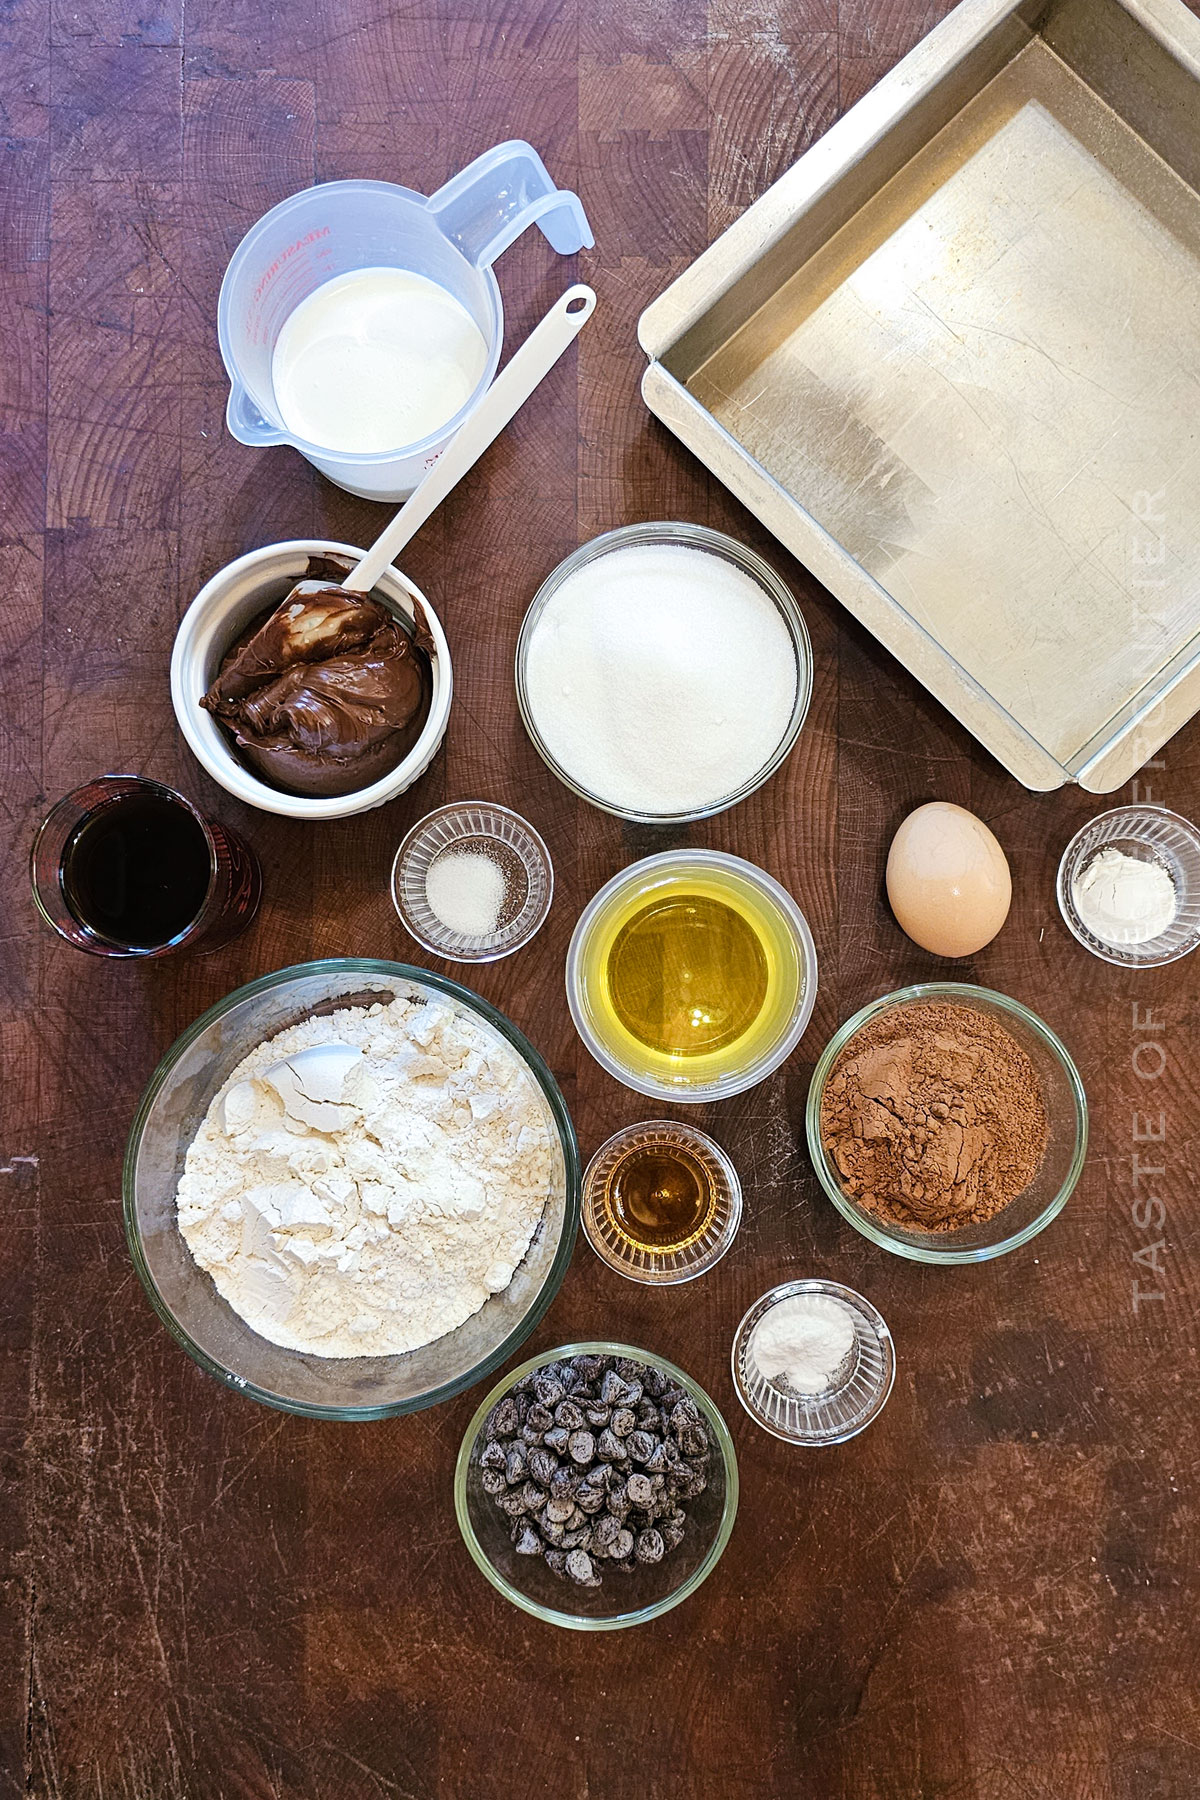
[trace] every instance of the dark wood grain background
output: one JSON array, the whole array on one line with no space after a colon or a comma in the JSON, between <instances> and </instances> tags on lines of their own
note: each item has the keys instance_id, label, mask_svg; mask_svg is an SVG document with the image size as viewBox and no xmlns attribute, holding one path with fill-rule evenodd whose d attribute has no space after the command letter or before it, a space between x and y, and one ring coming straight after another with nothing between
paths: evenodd
<instances>
[{"instance_id":1,"label":"dark wood grain background","mask_svg":"<svg viewBox=\"0 0 1200 1800\"><path fill-rule=\"evenodd\" d=\"M1074 790L1034 797L1011 781L644 412L634 326L639 310L937 19L933 0L49 0L4 0L2 68L2 748L6 838L0 1206L0 1795L77 1800L371 1800L543 1795L578 1800L810 1796L868 1800L1187 1800L1200 1789L1196 1184L1200 1023L1194 962L1133 978L1076 949L1056 916L1052 876L1065 839L1101 804ZM452 1459L479 1392L410 1418L345 1428L280 1416L222 1390L173 1346L145 1303L121 1234L118 1164L135 1101L158 1056L203 1007L257 973L317 955L367 953L421 961L386 898L388 861L408 824L444 797L485 796L516 804L549 838L559 883L551 922L530 948L476 980L542 1048L562 1083L586 1152L646 1107L597 1069L575 1039L562 994L563 952L581 904L621 865L664 842L574 803L538 762L518 723L510 673L517 626L536 585L562 555L603 528L664 516L708 522L755 544L796 588L815 644L814 706L787 768L753 800L689 835L763 863L798 896L820 946L821 995L803 1046L777 1078L701 1119L731 1150L746 1183L746 1218L733 1252L707 1280L661 1294L622 1282L580 1245L561 1293L530 1348L614 1332L681 1362L710 1389L733 1426L743 1475L742 1512L723 1564L696 1597L651 1627L594 1640L545 1628L506 1606L470 1565L451 1513ZM438 607L454 648L456 696L446 748L418 788L368 818L308 829L240 808L206 780L178 740L166 687L174 625L203 580L238 551L310 532L366 544L387 515L326 485L291 451L250 452L227 437L214 305L227 256L262 210L313 180L373 175L429 191L484 147L526 135L591 213L596 251L564 264L532 233L500 265L511 337L524 331L577 271L601 296L579 346L411 547L404 564ZM907 808L933 796L961 801L990 822L1011 856L1017 892L1008 928L964 973L1037 1006L1076 1052L1093 1104L1093 1148L1084 1180L1060 1221L1025 1250L981 1269L927 1270L888 1258L845 1226L819 1194L803 1148L802 1109L811 1067L835 1025L862 1002L908 980L952 972L902 938L881 898L885 846ZM43 807L86 775L139 769L177 785L249 836L264 862L268 897L254 930L216 957L134 968L77 955L35 926L23 864ZM740 1314L769 1284L809 1273L843 1278L881 1306L898 1343L897 1390L878 1424L846 1447L805 1455L755 1430L733 1397L727 1355ZM1170 742L1139 791L1195 813L1200 727ZM1133 1153L1140 1151L1163 1209L1134 1210Z\"/></svg>"}]
</instances>

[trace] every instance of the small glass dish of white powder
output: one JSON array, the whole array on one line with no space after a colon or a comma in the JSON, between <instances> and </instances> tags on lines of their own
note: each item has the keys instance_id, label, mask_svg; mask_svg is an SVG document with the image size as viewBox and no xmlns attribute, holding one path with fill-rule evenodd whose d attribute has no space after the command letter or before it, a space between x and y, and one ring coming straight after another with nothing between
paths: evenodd
<instances>
[{"instance_id":1,"label":"small glass dish of white powder","mask_svg":"<svg viewBox=\"0 0 1200 1800\"><path fill-rule=\"evenodd\" d=\"M760 1426L781 1440L810 1447L838 1443L858 1434L879 1415L891 1392L896 1369L890 1330L874 1306L848 1287L818 1278L782 1283L761 1297L745 1314L735 1335L732 1352L733 1380L743 1406Z\"/></svg>"},{"instance_id":2,"label":"small glass dish of white powder","mask_svg":"<svg viewBox=\"0 0 1200 1800\"><path fill-rule=\"evenodd\" d=\"M483 962L503 958L531 941L551 909L554 873L544 840L524 818L504 806L470 800L440 807L417 822L403 840L394 859L391 888L395 908L407 932L427 950L452 961Z\"/></svg>"},{"instance_id":3,"label":"small glass dish of white powder","mask_svg":"<svg viewBox=\"0 0 1200 1800\"><path fill-rule=\"evenodd\" d=\"M1192 952L1200 942L1200 830L1186 818L1157 805L1130 805L1113 809L1091 820L1071 839L1060 861L1056 894L1063 919L1075 938L1097 958L1122 967L1152 967L1172 962Z\"/></svg>"},{"instance_id":4,"label":"small glass dish of white powder","mask_svg":"<svg viewBox=\"0 0 1200 1800\"><path fill-rule=\"evenodd\" d=\"M532 742L551 770L580 798L629 821L654 824L680 823L718 813L752 793L778 769L797 739L812 695L812 655L807 630L793 595L765 561L726 535L687 523L648 523L611 531L581 547L549 574L526 613L516 649L516 681L519 710Z\"/></svg>"}]
</instances>

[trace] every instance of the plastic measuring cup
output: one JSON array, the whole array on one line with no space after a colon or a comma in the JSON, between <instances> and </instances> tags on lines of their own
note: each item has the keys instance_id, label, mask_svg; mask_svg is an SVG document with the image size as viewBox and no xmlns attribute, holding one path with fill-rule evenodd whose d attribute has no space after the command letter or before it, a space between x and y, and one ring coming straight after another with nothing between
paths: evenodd
<instances>
[{"instance_id":1,"label":"plastic measuring cup","mask_svg":"<svg viewBox=\"0 0 1200 1800\"><path fill-rule=\"evenodd\" d=\"M500 292L490 264L530 225L536 223L557 253L571 254L595 242L581 203L574 193L556 188L537 152L526 142L512 139L483 154L429 198L391 183L362 180L331 182L296 193L263 216L242 239L225 272L218 303L218 339L231 386L226 419L231 435L249 446L291 444L329 479L356 495L379 500L402 500L411 493L492 381L503 345L503 315ZM334 277L364 267L402 268L438 283L469 312L489 346L485 368L472 395L446 424L422 440L384 453L332 452L287 430L275 402L271 358L285 319L314 289Z\"/></svg>"}]
</instances>

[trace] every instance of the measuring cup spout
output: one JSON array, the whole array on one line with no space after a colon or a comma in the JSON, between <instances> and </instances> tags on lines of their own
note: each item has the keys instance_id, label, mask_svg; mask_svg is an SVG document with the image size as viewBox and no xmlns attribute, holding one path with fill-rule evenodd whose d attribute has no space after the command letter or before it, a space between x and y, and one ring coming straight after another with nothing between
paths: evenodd
<instances>
[{"instance_id":1,"label":"measuring cup spout","mask_svg":"<svg viewBox=\"0 0 1200 1800\"><path fill-rule=\"evenodd\" d=\"M558 254L571 254L593 245L594 238L578 195L568 190L557 189L537 152L524 140L510 140L483 154L431 196L426 205L443 232L476 267L488 266L529 226L536 223Z\"/></svg>"},{"instance_id":2,"label":"measuring cup spout","mask_svg":"<svg viewBox=\"0 0 1200 1800\"><path fill-rule=\"evenodd\" d=\"M263 417L253 405L244 387L233 381L226 409L226 422L231 435L239 442L254 447L260 447L292 442L288 435Z\"/></svg>"}]
</instances>

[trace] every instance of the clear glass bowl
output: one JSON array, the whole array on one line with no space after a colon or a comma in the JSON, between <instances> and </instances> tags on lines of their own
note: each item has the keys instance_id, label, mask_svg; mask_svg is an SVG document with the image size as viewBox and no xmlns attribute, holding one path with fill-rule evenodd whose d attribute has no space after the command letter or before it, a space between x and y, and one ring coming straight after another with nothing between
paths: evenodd
<instances>
[{"instance_id":1,"label":"clear glass bowl","mask_svg":"<svg viewBox=\"0 0 1200 1800\"><path fill-rule=\"evenodd\" d=\"M553 891L552 864L544 841L528 822L508 807L470 800L440 807L415 824L397 850L392 873L392 898L405 929L424 948L447 959L466 962L484 962L501 959L527 944L541 927L550 910ZM430 869L439 857L450 850L473 850L490 856L504 875L505 891L496 930L483 936L466 935L446 925L431 908L426 889Z\"/></svg>"},{"instance_id":2,"label":"clear glass bowl","mask_svg":"<svg viewBox=\"0 0 1200 1800\"><path fill-rule=\"evenodd\" d=\"M265 976L233 992L203 1015L174 1042L151 1079L135 1117L125 1156L123 1183L125 1226L133 1261L155 1310L174 1338L202 1368L235 1390L281 1410L322 1418L367 1419L408 1412L438 1403L485 1377L516 1350L546 1312L563 1279L576 1240L580 1201L580 1165L574 1130L559 1088L545 1063L514 1025L480 997L449 979L399 963L363 958L341 958L294 966ZM554 1184L532 1243L510 1284L453 1332L404 1355L334 1359L287 1350L256 1334L224 1300L193 1259L177 1226L175 1195L186 1152L213 1097L240 1060L266 1039L319 1011L388 993L437 994L465 1010L518 1054L540 1092L557 1152Z\"/></svg>"},{"instance_id":3,"label":"clear glass bowl","mask_svg":"<svg viewBox=\"0 0 1200 1800\"><path fill-rule=\"evenodd\" d=\"M587 1631L611 1630L644 1623L665 1613L692 1594L715 1568L731 1536L738 1503L738 1470L733 1442L723 1417L705 1391L678 1366L638 1348L621 1343L600 1341L570 1344L544 1352L508 1372L491 1390L468 1425L456 1464L454 1491L456 1516L469 1553L483 1574L507 1600L546 1623ZM643 1565L627 1576L615 1570L596 1590L576 1587L555 1577L540 1557L518 1556L509 1537L508 1522L481 1485L482 1427L492 1409L523 1376L546 1365L583 1354L608 1355L651 1365L687 1391L700 1412L710 1436L708 1484L702 1495L687 1503L687 1534L677 1550L656 1565Z\"/></svg>"},{"instance_id":4,"label":"clear glass bowl","mask_svg":"<svg viewBox=\"0 0 1200 1800\"><path fill-rule=\"evenodd\" d=\"M698 1129L679 1121L644 1121L617 1132L594 1154L585 1171L583 1183L582 1224L591 1249L612 1269L628 1279L648 1285L678 1285L708 1272L725 1254L735 1239L742 1217L742 1188L736 1169L722 1147ZM712 1201L711 1211L696 1234L686 1242L664 1250L632 1242L621 1229L608 1204L609 1186L624 1160L637 1150L680 1152L699 1169L699 1178L707 1185Z\"/></svg>"},{"instance_id":5,"label":"clear glass bowl","mask_svg":"<svg viewBox=\"0 0 1200 1800\"><path fill-rule=\"evenodd\" d=\"M518 707L529 738L547 766L569 790L596 807L630 822L661 825L684 823L720 813L752 794L774 774L792 749L803 725L811 698L813 674L811 643L803 617L791 591L762 557L723 533L685 522L651 522L619 528L598 536L572 553L553 570L536 594L524 618L517 643L515 673ZM796 690L791 714L778 745L754 776L731 793L705 806L681 812L649 813L625 809L582 787L552 756L539 733L528 701L527 662L532 634L551 597L568 577L580 568L617 549L640 545L674 545L702 550L721 557L752 577L773 601L791 637L796 663Z\"/></svg>"},{"instance_id":6,"label":"clear glass bowl","mask_svg":"<svg viewBox=\"0 0 1200 1800\"><path fill-rule=\"evenodd\" d=\"M878 1416L891 1393L895 1374L894 1344L885 1321L873 1304L842 1284L819 1279L803 1279L782 1284L762 1296L745 1314L735 1335L731 1357L735 1388L745 1409L760 1427L783 1441L811 1448L843 1442L858 1434ZM850 1313L855 1339L854 1348L828 1389L815 1394L801 1394L776 1378L768 1378L756 1364L750 1346L760 1322L783 1300L816 1293L840 1302Z\"/></svg>"},{"instance_id":7,"label":"clear glass bowl","mask_svg":"<svg viewBox=\"0 0 1200 1800\"><path fill-rule=\"evenodd\" d=\"M1164 965L1191 953L1200 943L1200 830L1190 821L1159 805L1130 805L1111 810L1089 821L1069 842L1059 865L1056 894L1062 918L1076 939L1096 957L1121 967L1148 967ZM1099 937L1082 920L1073 900L1073 882L1098 852L1106 848L1118 848L1135 859L1155 862L1168 870L1175 888L1177 911L1167 930L1141 943L1116 944Z\"/></svg>"},{"instance_id":8,"label":"clear glass bowl","mask_svg":"<svg viewBox=\"0 0 1200 1800\"><path fill-rule=\"evenodd\" d=\"M906 987L865 1006L837 1031L817 1063L808 1094L806 1124L808 1147L821 1187L842 1215L870 1241L904 1258L930 1264L963 1264L985 1261L1012 1251L1038 1234L1058 1215L1075 1187L1085 1161L1088 1130L1087 1101L1081 1078L1065 1046L1035 1013L1005 995L968 984L934 982ZM885 1222L865 1211L845 1189L821 1142L820 1111L826 1082L838 1055L859 1030L886 1011L937 1001L950 1002L975 1009L997 1020L1029 1055L1041 1082L1050 1127L1046 1151L1036 1177L1023 1192L987 1222L946 1233L909 1230Z\"/></svg>"},{"instance_id":9,"label":"clear glass bowl","mask_svg":"<svg viewBox=\"0 0 1200 1800\"><path fill-rule=\"evenodd\" d=\"M621 871L600 889L581 914L569 944L566 966L567 999L575 1026L592 1056L619 1081L640 1094L675 1103L701 1104L744 1092L774 1072L798 1044L811 1018L817 991L816 949L807 920L790 894L766 872L743 860L720 851L681 849L645 858ZM606 932L634 893L644 894L648 902L658 888L694 873L701 879L715 870L749 886L768 904L775 918L779 950L791 964L795 991L772 1036L750 1062L721 1074L699 1074L691 1057L676 1056L669 1074L659 1075L630 1064L616 1035L606 1025L595 991L598 979L588 971L592 936Z\"/></svg>"}]
</instances>

